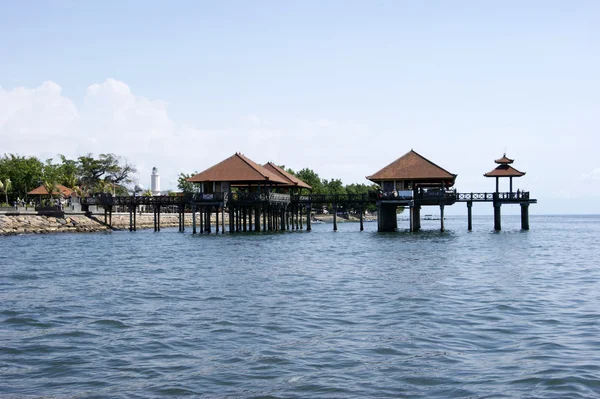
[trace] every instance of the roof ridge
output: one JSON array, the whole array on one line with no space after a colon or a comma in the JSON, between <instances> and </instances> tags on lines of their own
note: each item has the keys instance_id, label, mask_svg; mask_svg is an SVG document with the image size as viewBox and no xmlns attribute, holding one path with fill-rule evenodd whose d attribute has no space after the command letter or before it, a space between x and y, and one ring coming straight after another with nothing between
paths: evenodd
<instances>
[{"instance_id":1,"label":"roof ridge","mask_svg":"<svg viewBox=\"0 0 600 399\"><path fill-rule=\"evenodd\" d=\"M415 151L411 149L411 152L413 152L417 155L433 165L437 167L447 173L456 177L458 175L452 173L440 166Z\"/></svg>"},{"instance_id":2,"label":"roof ridge","mask_svg":"<svg viewBox=\"0 0 600 399\"><path fill-rule=\"evenodd\" d=\"M242 153L237 153L236 151L236 155L241 159L249 166L258 173L266 179L264 180L269 180L269 176L266 175L254 166L252 164L253 162L256 166L260 166L252 161L248 158L243 155Z\"/></svg>"}]
</instances>

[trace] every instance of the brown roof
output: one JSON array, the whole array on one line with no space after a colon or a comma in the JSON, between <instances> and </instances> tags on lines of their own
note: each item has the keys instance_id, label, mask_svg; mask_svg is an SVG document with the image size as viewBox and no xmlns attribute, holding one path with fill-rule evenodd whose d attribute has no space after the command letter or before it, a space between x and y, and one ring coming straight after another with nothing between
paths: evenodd
<instances>
[{"instance_id":1,"label":"brown roof","mask_svg":"<svg viewBox=\"0 0 600 399\"><path fill-rule=\"evenodd\" d=\"M198 174L187 179L190 182L204 182L257 183L287 184L290 183L276 174L257 164L240 153L236 153L228 158Z\"/></svg>"},{"instance_id":2,"label":"brown roof","mask_svg":"<svg viewBox=\"0 0 600 399\"><path fill-rule=\"evenodd\" d=\"M503 157L494 161L495 163L500 164L510 164L514 162L514 160L506 157L506 154L503 154Z\"/></svg>"},{"instance_id":3,"label":"brown roof","mask_svg":"<svg viewBox=\"0 0 600 399\"><path fill-rule=\"evenodd\" d=\"M58 190L53 191L53 195L57 195L62 194L67 197L70 196L73 192L74 191L60 184L57 184L56 187ZM34 189L27 193L29 195L49 195L48 191L44 185L42 183L42 185Z\"/></svg>"},{"instance_id":4,"label":"brown roof","mask_svg":"<svg viewBox=\"0 0 600 399\"><path fill-rule=\"evenodd\" d=\"M295 188L293 187L301 188L312 189L312 187L303 181L299 179L293 175L287 172L283 169L271 162L269 162L262 166L266 169L269 170L283 178L289 181L290 183L281 187L288 187Z\"/></svg>"},{"instance_id":5,"label":"brown roof","mask_svg":"<svg viewBox=\"0 0 600 399\"><path fill-rule=\"evenodd\" d=\"M396 160L374 174L365 178L372 181L391 180L454 180L457 175L451 173L425 158L413 150L412 150Z\"/></svg>"},{"instance_id":6,"label":"brown roof","mask_svg":"<svg viewBox=\"0 0 600 399\"><path fill-rule=\"evenodd\" d=\"M525 175L525 172L518 171L518 170L507 164L502 164L497 166L494 170L484 174L485 177L519 177Z\"/></svg>"}]
</instances>

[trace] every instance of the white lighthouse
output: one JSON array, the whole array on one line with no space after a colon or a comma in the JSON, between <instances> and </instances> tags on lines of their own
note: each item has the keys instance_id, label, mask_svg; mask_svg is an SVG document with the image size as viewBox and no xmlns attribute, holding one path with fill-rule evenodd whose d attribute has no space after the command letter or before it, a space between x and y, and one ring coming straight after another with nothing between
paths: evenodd
<instances>
[{"instance_id":1,"label":"white lighthouse","mask_svg":"<svg viewBox=\"0 0 600 399\"><path fill-rule=\"evenodd\" d=\"M156 167L153 167L151 177L151 189L152 195L160 195L160 176Z\"/></svg>"}]
</instances>

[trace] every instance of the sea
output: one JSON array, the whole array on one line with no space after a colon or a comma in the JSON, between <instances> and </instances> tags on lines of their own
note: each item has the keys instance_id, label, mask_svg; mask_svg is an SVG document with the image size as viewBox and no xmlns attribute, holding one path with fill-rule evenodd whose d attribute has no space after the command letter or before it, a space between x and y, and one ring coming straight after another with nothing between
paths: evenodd
<instances>
[{"instance_id":1,"label":"sea","mask_svg":"<svg viewBox=\"0 0 600 399\"><path fill-rule=\"evenodd\" d=\"M530 231L521 231L519 216L503 216L503 231L494 232L492 216L476 217L469 233L466 217L447 217L443 233L438 220L423 220L421 232L408 233L408 221L401 219L397 233L377 233L375 223L367 223L361 232L358 223L340 223L335 233L332 224L314 224L312 231L195 235L175 229L124 231L107 233L0 236L0 398L563 398L600 398L600 216L530 216Z\"/></svg>"}]
</instances>

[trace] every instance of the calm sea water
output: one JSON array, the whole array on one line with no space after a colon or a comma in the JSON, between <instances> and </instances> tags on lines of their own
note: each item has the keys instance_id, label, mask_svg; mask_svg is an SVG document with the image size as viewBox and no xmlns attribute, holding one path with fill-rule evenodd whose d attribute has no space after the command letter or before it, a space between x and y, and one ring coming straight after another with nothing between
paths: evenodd
<instances>
[{"instance_id":1,"label":"calm sea water","mask_svg":"<svg viewBox=\"0 0 600 399\"><path fill-rule=\"evenodd\" d=\"M115 397L300 398L397 397L424 398L588 398L600 396L600 216L531 216L531 231L519 231L519 217L504 216L502 233L492 232L492 218L475 218L473 233L466 232L466 217L446 220L447 232L438 232L439 221L424 221L421 233L375 233L376 223L366 223L366 231L358 232L358 224L340 224L336 234L331 224L313 225L313 232L195 236L168 228L156 234L152 231L0 237L0 396L11 398Z\"/></svg>"}]
</instances>

